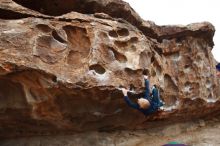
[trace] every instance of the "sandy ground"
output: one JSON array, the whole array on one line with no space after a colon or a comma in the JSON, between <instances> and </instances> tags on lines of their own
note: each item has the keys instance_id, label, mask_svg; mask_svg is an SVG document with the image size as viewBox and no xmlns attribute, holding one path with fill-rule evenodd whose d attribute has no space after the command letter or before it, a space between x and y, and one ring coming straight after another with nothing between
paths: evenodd
<instances>
[{"instance_id":1,"label":"sandy ground","mask_svg":"<svg viewBox=\"0 0 220 146\"><path fill-rule=\"evenodd\" d=\"M181 123L173 124L152 129L135 131L127 131L107 132L109 133L103 132L91 132L73 135L51 136L47 136L29 137L13 139L0 140L0 146L160 146L171 141L176 141L193 146L220 146L220 118L214 118L207 121L201 119L193 122Z\"/></svg>"}]
</instances>

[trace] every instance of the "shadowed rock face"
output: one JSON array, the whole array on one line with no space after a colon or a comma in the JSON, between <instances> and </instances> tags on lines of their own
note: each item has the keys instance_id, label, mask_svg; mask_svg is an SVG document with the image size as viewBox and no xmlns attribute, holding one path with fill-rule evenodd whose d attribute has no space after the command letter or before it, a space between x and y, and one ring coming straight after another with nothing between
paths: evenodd
<instances>
[{"instance_id":1,"label":"shadowed rock face","mask_svg":"<svg viewBox=\"0 0 220 146\"><path fill-rule=\"evenodd\" d=\"M44 135L60 133L72 133L90 131L99 131L139 129L154 127L154 123L163 121L163 124L193 119L207 116L211 117L217 115L220 110L219 101L220 92L219 87L219 81L216 77L215 64L211 51L213 44L214 27L209 22L191 24L186 26L158 26L151 22L144 22L125 2L113 0L103 1L90 0L84 1L59 1L42 1L35 5L36 1L2 0L0 7L0 34L0 137L36 135ZM166 103L166 112L153 114L147 117L129 107L124 103L122 93L118 88L120 84L126 87L135 86L136 93L130 97L141 96L144 86L142 74L143 70L149 70L151 84L157 84L160 88L161 97Z\"/></svg>"}]
</instances>

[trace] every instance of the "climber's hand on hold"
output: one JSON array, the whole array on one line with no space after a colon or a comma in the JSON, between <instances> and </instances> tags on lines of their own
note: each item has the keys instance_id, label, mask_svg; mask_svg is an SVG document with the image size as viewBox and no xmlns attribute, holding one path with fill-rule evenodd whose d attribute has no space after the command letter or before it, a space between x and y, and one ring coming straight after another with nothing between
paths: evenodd
<instances>
[{"instance_id":1,"label":"climber's hand on hold","mask_svg":"<svg viewBox=\"0 0 220 146\"><path fill-rule=\"evenodd\" d=\"M146 75L144 75L144 79L147 80L148 80L148 76Z\"/></svg>"},{"instance_id":2,"label":"climber's hand on hold","mask_svg":"<svg viewBox=\"0 0 220 146\"><path fill-rule=\"evenodd\" d=\"M122 92L124 96L127 96L128 90L124 88L122 88Z\"/></svg>"}]
</instances>

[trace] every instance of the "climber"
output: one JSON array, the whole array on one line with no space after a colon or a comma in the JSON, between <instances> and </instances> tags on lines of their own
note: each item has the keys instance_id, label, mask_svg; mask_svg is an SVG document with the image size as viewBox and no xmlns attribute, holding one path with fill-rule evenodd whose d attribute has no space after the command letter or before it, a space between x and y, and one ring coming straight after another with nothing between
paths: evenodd
<instances>
[{"instance_id":1,"label":"climber","mask_svg":"<svg viewBox=\"0 0 220 146\"><path fill-rule=\"evenodd\" d=\"M143 113L143 114L148 115L155 112L156 111L162 106L163 106L163 104L159 97L159 93L156 85L153 86L152 92L152 96L150 96L150 92L148 76L146 75L144 75L145 87L145 92L144 97L142 97L137 99L137 103L134 103L129 99L128 94L128 90L124 88L122 88L122 90L124 97L125 102L131 107L138 110Z\"/></svg>"},{"instance_id":2,"label":"climber","mask_svg":"<svg viewBox=\"0 0 220 146\"><path fill-rule=\"evenodd\" d=\"M220 77L220 64L219 62L216 66L217 74L218 77Z\"/></svg>"}]
</instances>

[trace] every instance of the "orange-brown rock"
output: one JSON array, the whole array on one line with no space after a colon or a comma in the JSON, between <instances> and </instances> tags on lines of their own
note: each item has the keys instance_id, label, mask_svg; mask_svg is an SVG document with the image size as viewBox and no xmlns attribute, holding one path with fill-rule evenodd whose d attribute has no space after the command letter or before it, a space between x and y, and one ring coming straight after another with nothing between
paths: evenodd
<instances>
[{"instance_id":1,"label":"orange-brown rock","mask_svg":"<svg viewBox=\"0 0 220 146\"><path fill-rule=\"evenodd\" d=\"M216 63L211 53L213 45L214 26L207 22L191 24L186 26L158 26L152 22L142 20L126 3L119 0L108 0L104 1L92 0L79 1L61 0L48 1L24 0L1 0L0 7L0 105L0 137L36 135L44 135L60 133L73 133L89 131L98 131L140 129L154 127L157 123L164 124L177 121L182 121L204 117L212 117L220 113L220 99L219 81L216 76L215 67ZM144 87L142 74L143 70L149 70L151 77L151 84L156 84L160 86L161 97L166 103L164 112L158 112L147 117L128 107L123 100L123 96L118 87L122 85L127 87L134 86L136 93L130 96L139 96L143 91Z\"/></svg>"}]
</instances>

